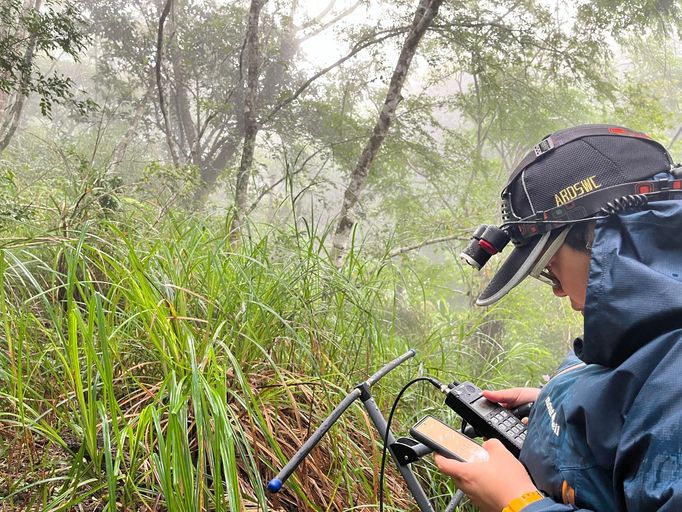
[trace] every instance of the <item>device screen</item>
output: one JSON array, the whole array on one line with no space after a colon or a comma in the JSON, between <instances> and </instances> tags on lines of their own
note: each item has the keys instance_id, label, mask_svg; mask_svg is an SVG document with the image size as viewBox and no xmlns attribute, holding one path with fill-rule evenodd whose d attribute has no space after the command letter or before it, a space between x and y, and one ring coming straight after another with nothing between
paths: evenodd
<instances>
[{"instance_id":1,"label":"device screen","mask_svg":"<svg viewBox=\"0 0 682 512\"><path fill-rule=\"evenodd\" d=\"M487 452L481 446L437 419L431 416L427 416L413 427L414 430L455 454L468 462L483 462L488 460L489 456Z\"/></svg>"}]
</instances>

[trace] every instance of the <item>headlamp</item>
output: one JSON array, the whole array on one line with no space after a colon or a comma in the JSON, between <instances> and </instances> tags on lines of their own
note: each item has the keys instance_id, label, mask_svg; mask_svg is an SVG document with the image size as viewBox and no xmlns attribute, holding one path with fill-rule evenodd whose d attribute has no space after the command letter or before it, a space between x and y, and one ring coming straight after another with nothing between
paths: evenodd
<instances>
[{"instance_id":1,"label":"headlamp","mask_svg":"<svg viewBox=\"0 0 682 512\"><path fill-rule=\"evenodd\" d=\"M469 244L466 248L460 255L468 264L479 270L487 263L491 256L500 252L507 244L510 240L509 234L504 230L492 225L482 225L477 228L472 237Z\"/></svg>"},{"instance_id":2,"label":"headlamp","mask_svg":"<svg viewBox=\"0 0 682 512\"><path fill-rule=\"evenodd\" d=\"M516 247L524 246L537 236L559 228L592 220L602 219L630 208L643 206L650 202L674 199L682 199L682 167L678 165L669 172L659 173L650 180L625 183L609 187L605 187L548 210L538 212L522 219L514 213L509 194L502 194L502 226L482 225L475 231L468 246L459 256L478 271L489 261L490 257L500 252L511 240Z\"/></svg>"}]
</instances>

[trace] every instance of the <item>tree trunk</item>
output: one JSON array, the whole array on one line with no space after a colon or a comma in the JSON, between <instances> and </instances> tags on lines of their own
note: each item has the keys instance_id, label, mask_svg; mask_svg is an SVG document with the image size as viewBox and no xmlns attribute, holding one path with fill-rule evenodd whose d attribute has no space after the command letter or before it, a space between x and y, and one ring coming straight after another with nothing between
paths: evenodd
<instances>
[{"instance_id":1,"label":"tree trunk","mask_svg":"<svg viewBox=\"0 0 682 512\"><path fill-rule=\"evenodd\" d=\"M159 107L161 111L164 123L164 131L166 136L166 140L173 163L174 167L179 167L179 159L175 144L170 121L166 107L162 79L163 40L164 38L164 28L166 20L171 11L173 0L167 0L159 19L157 39L157 46L155 72L158 91L159 103Z\"/></svg>"},{"instance_id":2,"label":"tree trunk","mask_svg":"<svg viewBox=\"0 0 682 512\"><path fill-rule=\"evenodd\" d=\"M186 78L181 65L177 56L171 56L171 62L173 70L175 86L175 100L178 124L181 131L182 137L185 141L183 149L183 153L189 156L188 161L195 165L198 165L197 152L198 147L197 134L197 129L195 125L187 92Z\"/></svg>"},{"instance_id":3,"label":"tree trunk","mask_svg":"<svg viewBox=\"0 0 682 512\"><path fill-rule=\"evenodd\" d=\"M31 36L28 42L24 56L24 70L29 71L22 74L19 85L15 95L14 103L7 113L0 129L0 154L6 149L14 135L19 125L26 99L24 92L31 78L30 70L32 69L36 46L36 36ZM35 3L31 6L29 1L24 4L24 8L33 8L37 13L42 6L42 0L35 0Z\"/></svg>"},{"instance_id":4,"label":"tree trunk","mask_svg":"<svg viewBox=\"0 0 682 512\"><path fill-rule=\"evenodd\" d=\"M235 139L229 138L222 143L221 148L217 155L210 159L206 158L202 160L200 167L200 181L199 186L195 192L193 199L194 204L198 207L204 203L211 192L215 189L220 176L230 164L237 154L239 139Z\"/></svg>"},{"instance_id":5,"label":"tree trunk","mask_svg":"<svg viewBox=\"0 0 682 512\"><path fill-rule=\"evenodd\" d=\"M420 41L429 26L435 17L443 0L420 0L410 31L404 43L390 82L384 105L374 128L373 132L362 153L351 176L350 182L345 192L343 203L333 240L332 255L338 268L341 264L355 223L354 210L360 195L365 187L371 164L376 156L385 138L395 114L398 105L402 99L401 93L410 65Z\"/></svg>"},{"instance_id":6,"label":"tree trunk","mask_svg":"<svg viewBox=\"0 0 682 512\"><path fill-rule=\"evenodd\" d=\"M4 124L4 122L8 113L5 112L6 109L8 109L9 99L9 95L3 91L0 91L0 124ZM0 73L0 80L2 77L2 73Z\"/></svg>"},{"instance_id":7,"label":"tree trunk","mask_svg":"<svg viewBox=\"0 0 682 512\"><path fill-rule=\"evenodd\" d=\"M144 114L147 107L147 103L153 96L155 85L152 78L143 97L140 99L129 125L122 139L118 142L106 167L106 173L112 174L123 160L128 147L138 129L138 126Z\"/></svg>"},{"instance_id":8,"label":"tree trunk","mask_svg":"<svg viewBox=\"0 0 682 512\"><path fill-rule=\"evenodd\" d=\"M19 125L26 97L19 91L17 91L15 101L0 131L0 155L6 149L14 135Z\"/></svg>"},{"instance_id":9,"label":"tree trunk","mask_svg":"<svg viewBox=\"0 0 682 512\"><path fill-rule=\"evenodd\" d=\"M247 56L247 90L244 103L244 127L245 135L240 164L237 176L235 196L234 215L231 228L231 236L233 243L238 240L243 225L248 199L248 186L251 175L256 138L259 128L256 115L259 69L259 49L258 45L260 12L266 0L251 0L246 40Z\"/></svg>"},{"instance_id":10,"label":"tree trunk","mask_svg":"<svg viewBox=\"0 0 682 512\"><path fill-rule=\"evenodd\" d=\"M188 96L188 88L186 71L183 67L185 63L181 59L181 50L177 48L169 48L167 53L171 66L174 86L171 90L175 107L175 117L179 134L179 156L181 165L189 162L196 166L200 165L198 157L198 123L195 127L195 121L192 111L192 106ZM170 34L175 34L177 29L177 19L173 14L182 10L183 0L175 0L169 23Z\"/></svg>"}]
</instances>

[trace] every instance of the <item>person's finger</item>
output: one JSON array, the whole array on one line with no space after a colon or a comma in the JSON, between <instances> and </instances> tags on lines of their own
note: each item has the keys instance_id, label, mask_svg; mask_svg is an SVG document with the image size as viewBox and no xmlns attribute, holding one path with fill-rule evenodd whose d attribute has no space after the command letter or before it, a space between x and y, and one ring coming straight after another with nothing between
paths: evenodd
<instances>
[{"instance_id":1,"label":"person's finger","mask_svg":"<svg viewBox=\"0 0 682 512\"><path fill-rule=\"evenodd\" d=\"M488 400L497 402L506 407L513 407L520 403L520 399L522 394L520 388L510 388L512 389L498 390L496 391L484 390L483 394Z\"/></svg>"},{"instance_id":2,"label":"person's finger","mask_svg":"<svg viewBox=\"0 0 682 512\"><path fill-rule=\"evenodd\" d=\"M498 439L493 438L487 440L482 444L483 448L491 454L491 456L501 451L504 452L508 451L504 446Z\"/></svg>"},{"instance_id":3,"label":"person's finger","mask_svg":"<svg viewBox=\"0 0 682 512\"><path fill-rule=\"evenodd\" d=\"M524 425L528 425L528 417L525 417L521 419L521 421Z\"/></svg>"},{"instance_id":4,"label":"person's finger","mask_svg":"<svg viewBox=\"0 0 682 512\"><path fill-rule=\"evenodd\" d=\"M505 407L516 407L537 400L537 396L539 395L539 388L510 388L506 389L493 391L494 390L484 390L483 395L489 400L499 403Z\"/></svg>"},{"instance_id":5,"label":"person's finger","mask_svg":"<svg viewBox=\"0 0 682 512\"><path fill-rule=\"evenodd\" d=\"M437 453L434 453L434 460L438 468L443 472L455 478L460 478L462 472L466 467L466 463L461 462L456 460L445 457Z\"/></svg>"}]
</instances>

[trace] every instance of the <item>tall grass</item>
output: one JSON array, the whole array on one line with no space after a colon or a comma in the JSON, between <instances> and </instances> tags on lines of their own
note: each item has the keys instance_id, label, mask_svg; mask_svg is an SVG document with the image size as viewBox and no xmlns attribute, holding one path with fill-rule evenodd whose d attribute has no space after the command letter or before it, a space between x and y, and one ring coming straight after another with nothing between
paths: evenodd
<instances>
[{"instance_id":1,"label":"tall grass","mask_svg":"<svg viewBox=\"0 0 682 512\"><path fill-rule=\"evenodd\" d=\"M0 466L0 509L72 510L331 510L360 509L376 502L380 440L359 408L343 419L301 468L281 496L268 496L263 486L351 386L412 345L420 351L418 359L390 377L376 390L379 403L387 407L400 384L415 374L429 372L445 378L466 375L500 378L509 359L494 351L501 371L491 376L491 359L477 360L468 339L486 321L441 305L433 310L414 308L402 298L406 290L419 290L418 280L389 261L352 253L345 268L336 270L325 252L324 234L271 230L245 239L243 245L233 249L225 223L172 219L159 226L86 225L72 237L38 245L28 244L0 251L0 437L0 459L17 462ZM400 411L404 425L436 406L432 396L422 392L408 396ZM389 474L390 501L401 510L413 507L394 473ZM447 495L452 489L428 470L424 476L432 491ZM425 334L416 340L408 335L416 331ZM406 313L411 328L401 327Z\"/></svg>"}]
</instances>

